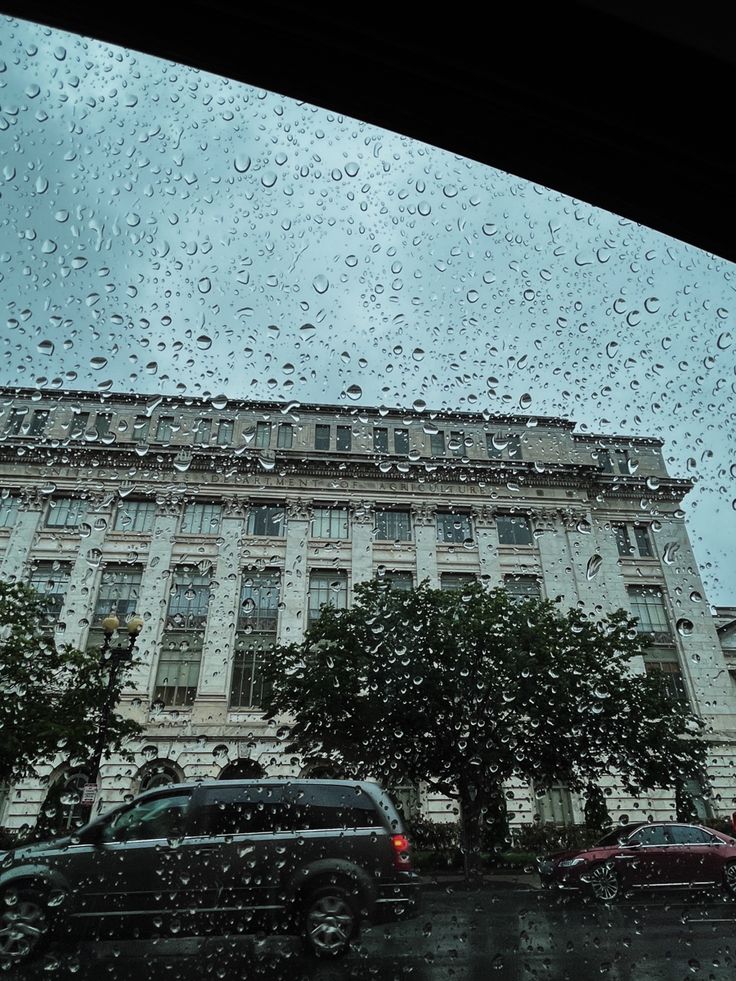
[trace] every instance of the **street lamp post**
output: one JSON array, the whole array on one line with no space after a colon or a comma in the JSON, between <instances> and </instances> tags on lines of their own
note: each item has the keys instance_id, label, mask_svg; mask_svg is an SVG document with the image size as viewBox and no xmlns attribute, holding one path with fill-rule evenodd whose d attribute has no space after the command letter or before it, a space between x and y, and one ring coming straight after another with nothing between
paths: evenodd
<instances>
[{"instance_id":1,"label":"street lamp post","mask_svg":"<svg viewBox=\"0 0 736 981\"><path fill-rule=\"evenodd\" d=\"M132 660L135 647L143 625L143 619L135 614L124 624L129 638L127 646L111 647L111 639L120 626L120 622L116 614L112 613L102 620L102 626L104 637L100 652L101 665L107 668L107 679L101 708L99 725L94 750L89 762L88 786L97 789L103 753L107 744L110 723L115 705L115 692L118 674L121 665ZM83 815L88 821L94 804L95 795L82 800Z\"/></svg>"}]
</instances>

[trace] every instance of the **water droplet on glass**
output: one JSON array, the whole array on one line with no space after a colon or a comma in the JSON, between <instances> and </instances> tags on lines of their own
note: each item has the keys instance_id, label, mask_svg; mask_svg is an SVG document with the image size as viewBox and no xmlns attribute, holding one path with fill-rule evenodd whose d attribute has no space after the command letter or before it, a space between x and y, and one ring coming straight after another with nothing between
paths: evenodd
<instances>
[{"instance_id":1,"label":"water droplet on glass","mask_svg":"<svg viewBox=\"0 0 736 981\"><path fill-rule=\"evenodd\" d=\"M487 236L494 236L497 232L497 226L492 223L485 223L482 227L483 234Z\"/></svg>"},{"instance_id":2,"label":"water droplet on glass","mask_svg":"<svg viewBox=\"0 0 736 981\"><path fill-rule=\"evenodd\" d=\"M197 285L200 293L205 294L209 293L212 285L210 279L207 277L202 277L199 281Z\"/></svg>"},{"instance_id":3,"label":"water droplet on glass","mask_svg":"<svg viewBox=\"0 0 736 981\"><path fill-rule=\"evenodd\" d=\"M198 349L203 350L208 350L212 345L212 339L208 336L203 334L197 337L196 342Z\"/></svg>"},{"instance_id":4,"label":"water droplet on glass","mask_svg":"<svg viewBox=\"0 0 736 981\"><path fill-rule=\"evenodd\" d=\"M732 343L732 337L731 333L727 331L720 334L717 340L717 345L719 349L724 350L728 349Z\"/></svg>"},{"instance_id":5,"label":"water droplet on glass","mask_svg":"<svg viewBox=\"0 0 736 981\"><path fill-rule=\"evenodd\" d=\"M251 165L251 158L247 155L236 155L234 162L235 170L239 173L246 173L249 169Z\"/></svg>"},{"instance_id":6,"label":"water droplet on glass","mask_svg":"<svg viewBox=\"0 0 736 981\"><path fill-rule=\"evenodd\" d=\"M603 561L602 556L598 554L594 554L588 561L586 567L586 579L591 580L596 576L600 569Z\"/></svg>"},{"instance_id":7,"label":"water droplet on glass","mask_svg":"<svg viewBox=\"0 0 736 981\"><path fill-rule=\"evenodd\" d=\"M679 618L676 623L676 627L679 634L683 636L688 636L692 634L694 629L694 625L692 621L686 618Z\"/></svg>"},{"instance_id":8,"label":"water droplet on glass","mask_svg":"<svg viewBox=\"0 0 736 981\"><path fill-rule=\"evenodd\" d=\"M52 355L54 351L54 344L49 340L44 340L39 343L37 347L38 352L45 355Z\"/></svg>"},{"instance_id":9,"label":"water droplet on glass","mask_svg":"<svg viewBox=\"0 0 736 981\"><path fill-rule=\"evenodd\" d=\"M676 554L679 550L679 545L673 541L665 545L662 557L664 562L669 565L673 565Z\"/></svg>"},{"instance_id":10,"label":"water droplet on glass","mask_svg":"<svg viewBox=\"0 0 736 981\"><path fill-rule=\"evenodd\" d=\"M472 289L467 292L466 296L468 303L475 303L479 298L479 294L477 290Z\"/></svg>"},{"instance_id":11,"label":"water droplet on glass","mask_svg":"<svg viewBox=\"0 0 736 981\"><path fill-rule=\"evenodd\" d=\"M322 274L318 274L313 280L313 287L318 294L322 294L326 293L329 287L329 282L326 276Z\"/></svg>"},{"instance_id":12,"label":"water droplet on glass","mask_svg":"<svg viewBox=\"0 0 736 981\"><path fill-rule=\"evenodd\" d=\"M425 352L420 348L415 348L412 352L412 358L417 362L421 362L425 356Z\"/></svg>"},{"instance_id":13,"label":"water droplet on glass","mask_svg":"<svg viewBox=\"0 0 736 981\"><path fill-rule=\"evenodd\" d=\"M104 357L100 356L96 356L90 359L90 365L93 370L100 370L106 367L108 363L108 359Z\"/></svg>"},{"instance_id":14,"label":"water droplet on glass","mask_svg":"<svg viewBox=\"0 0 736 981\"><path fill-rule=\"evenodd\" d=\"M362 396L362 388L356 384L352 384L346 389L346 393L347 397L353 401L359 400Z\"/></svg>"},{"instance_id":15,"label":"water droplet on glass","mask_svg":"<svg viewBox=\"0 0 736 981\"><path fill-rule=\"evenodd\" d=\"M268 170L263 173L261 178L261 182L264 187L268 188L273 187L277 180L277 175L273 170Z\"/></svg>"}]
</instances>

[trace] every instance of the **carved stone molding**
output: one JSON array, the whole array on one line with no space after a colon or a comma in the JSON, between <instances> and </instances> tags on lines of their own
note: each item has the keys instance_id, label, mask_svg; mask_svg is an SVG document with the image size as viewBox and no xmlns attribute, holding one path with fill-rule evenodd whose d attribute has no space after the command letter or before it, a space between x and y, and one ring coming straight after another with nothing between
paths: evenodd
<instances>
[{"instance_id":1,"label":"carved stone molding","mask_svg":"<svg viewBox=\"0 0 736 981\"><path fill-rule=\"evenodd\" d=\"M436 505L425 503L412 504L412 511L414 524L420 526L429 526L434 524L436 519Z\"/></svg>"},{"instance_id":2,"label":"carved stone molding","mask_svg":"<svg viewBox=\"0 0 736 981\"><path fill-rule=\"evenodd\" d=\"M224 498L222 501L222 513L223 517L246 518L251 503L246 498Z\"/></svg>"},{"instance_id":3,"label":"carved stone molding","mask_svg":"<svg viewBox=\"0 0 736 981\"><path fill-rule=\"evenodd\" d=\"M361 525L368 525L372 526L374 518L373 510L374 506L371 502L363 501L352 501L350 504L352 520L354 524Z\"/></svg>"},{"instance_id":4,"label":"carved stone molding","mask_svg":"<svg viewBox=\"0 0 736 981\"><path fill-rule=\"evenodd\" d=\"M161 496L156 498L157 512L158 516L168 516L179 517L182 513L185 502L185 497L177 495Z\"/></svg>"},{"instance_id":5,"label":"carved stone molding","mask_svg":"<svg viewBox=\"0 0 736 981\"><path fill-rule=\"evenodd\" d=\"M498 506L484 504L471 509L476 528L493 528L495 525L496 517L498 510Z\"/></svg>"},{"instance_id":6,"label":"carved stone molding","mask_svg":"<svg viewBox=\"0 0 736 981\"><path fill-rule=\"evenodd\" d=\"M311 520L313 512L312 502L298 499L290 499L286 501L286 512L287 520L304 520L306 521Z\"/></svg>"},{"instance_id":7,"label":"carved stone molding","mask_svg":"<svg viewBox=\"0 0 736 981\"><path fill-rule=\"evenodd\" d=\"M17 495L18 501L18 506L21 511L41 510L49 498L49 495L41 494L37 486L26 486L20 489Z\"/></svg>"}]
</instances>

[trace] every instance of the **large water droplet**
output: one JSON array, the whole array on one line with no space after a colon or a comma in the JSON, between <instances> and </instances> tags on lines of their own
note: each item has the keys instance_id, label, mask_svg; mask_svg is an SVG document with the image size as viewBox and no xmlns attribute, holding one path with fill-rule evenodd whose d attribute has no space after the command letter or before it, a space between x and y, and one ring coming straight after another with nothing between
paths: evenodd
<instances>
[{"instance_id":1,"label":"large water droplet","mask_svg":"<svg viewBox=\"0 0 736 981\"><path fill-rule=\"evenodd\" d=\"M251 158L247 155L236 155L234 162L235 170L239 173L246 173L249 169L251 165Z\"/></svg>"},{"instance_id":2,"label":"large water droplet","mask_svg":"<svg viewBox=\"0 0 736 981\"><path fill-rule=\"evenodd\" d=\"M211 280L207 277L202 277L198 282L197 286L200 293L205 294L209 293L212 287Z\"/></svg>"},{"instance_id":3,"label":"large water droplet","mask_svg":"<svg viewBox=\"0 0 736 981\"><path fill-rule=\"evenodd\" d=\"M603 560L601 555L595 554L589 558L586 567L586 580L592 580L597 575L602 565Z\"/></svg>"},{"instance_id":4,"label":"large water droplet","mask_svg":"<svg viewBox=\"0 0 736 981\"><path fill-rule=\"evenodd\" d=\"M211 348L212 344L212 339L208 336L203 334L197 337L196 342L197 347L201 350L207 350Z\"/></svg>"},{"instance_id":5,"label":"large water droplet","mask_svg":"<svg viewBox=\"0 0 736 981\"><path fill-rule=\"evenodd\" d=\"M313 280L313 287L318 294L322 294L326 293L329 287L329 282L326 276L322 274L318 274Z\"/></svg>"},{"instance_id":6,"label":"large water droplet","mask_svg":"<svg viewBox=\"0 0 736 981\"><path fill-rule=\"evenodd\" d=\"M346 393L347 397L353 401L359 400L362 396L362 388L356 384L352 384L346 389Z\"/></svg>"}]
</instances>

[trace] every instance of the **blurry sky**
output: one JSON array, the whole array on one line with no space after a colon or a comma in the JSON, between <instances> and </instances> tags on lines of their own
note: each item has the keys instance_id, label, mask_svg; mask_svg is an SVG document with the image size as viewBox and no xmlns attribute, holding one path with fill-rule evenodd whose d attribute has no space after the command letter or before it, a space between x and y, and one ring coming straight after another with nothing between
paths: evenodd
<instances>
[{"instance_id":1,"label":"blurry sky","mask_svg":"<svg viewBox=\"0 0 736 981\"><path fill-rule=\"evenodd\" d=\"M565 415L587 431L662 437L670 473L697 481L686 503L690 530L711 603L736 603L736 513L734 265L540 186L371 126L206 73L4 17L0 22L0 292L4 322L0 384L408 406L422 399L428 407Z\"/></svg>"}]
</instances>

